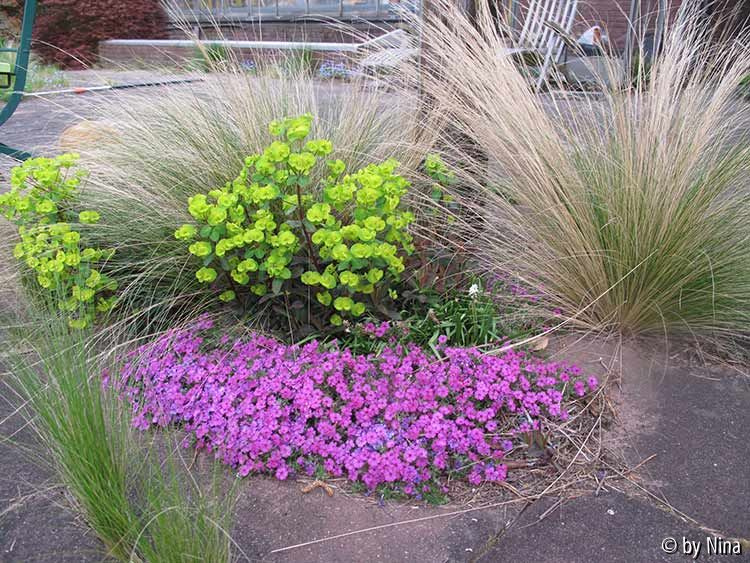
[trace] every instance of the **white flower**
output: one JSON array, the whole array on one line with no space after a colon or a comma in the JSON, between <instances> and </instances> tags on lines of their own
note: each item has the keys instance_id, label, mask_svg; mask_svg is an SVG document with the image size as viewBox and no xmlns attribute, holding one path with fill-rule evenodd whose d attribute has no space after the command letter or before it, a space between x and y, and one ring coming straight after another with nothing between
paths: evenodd
<instances>
[{"instance_id":1,"label":"white flower","mask_svg":"<svg viewBox=\"0 0 750 563\"><path fill-rule=\"evenodd\" d=\"M476 283L471 285L468 291L468 293L470 297L476 297L480 292L481 291L479 286Z\"/></svg>"}]
</instances>

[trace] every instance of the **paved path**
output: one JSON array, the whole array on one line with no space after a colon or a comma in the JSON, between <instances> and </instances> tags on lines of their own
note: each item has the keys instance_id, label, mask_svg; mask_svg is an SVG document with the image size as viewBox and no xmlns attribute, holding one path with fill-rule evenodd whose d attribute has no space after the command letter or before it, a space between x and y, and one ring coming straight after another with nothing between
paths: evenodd
<instances>
[{"instance_id":1,"label":"paved path","mask_svg":"<svg viewBox=\"0 0 750 563\"><path fill-rule=\"evenodd\" d=\"M243 485L235 536L250 560L289 562L387 562L506 561L567 562L619 561L629 562L689 560L684 556L666 554L661 546L665 538L675 538L681 550L683 537L701 543L700 561L740 560L707 554L708 529L723 536L750 539L750 443L746 433L750 427L750 379L734 370L692 367L677 356L664 365L665 352L660 346L628 346L622 359L622 392L613 387L620 419L607 437L608 445L623 452L631 467L645 461L634 474L643 490L621 481L603 486L598 495L588 494L567 501L548 497L523 509L520 504L448 515L467 506L429 507L414 503L378 503L337 494L329 498L320 490L302 495L297 484L250 477ZM60 506L60 492L44 491L50 473L22 457L7 444L0 444L0 561L100 561L97 541ZM24 102L15 117L0 130L0 139L7 144L46 152L69 124L90 115L92 97L85 95ZM566 352L589 372L602 373L601 358L608 359L611 347L590 345ZM0 421L12 411L11 405L0 399ZM319 543L308 542L372 528L378 528ZM19 421L14 418L1 429L4 434L16 430ZM0 180L11 163L0 156ZM745 544L743 560L750 559L750 544ZM279 549L303 543L308 545L275 553ZM26 443L33 439L23 432L20 436Z\"/></svg>"}]
</instances>

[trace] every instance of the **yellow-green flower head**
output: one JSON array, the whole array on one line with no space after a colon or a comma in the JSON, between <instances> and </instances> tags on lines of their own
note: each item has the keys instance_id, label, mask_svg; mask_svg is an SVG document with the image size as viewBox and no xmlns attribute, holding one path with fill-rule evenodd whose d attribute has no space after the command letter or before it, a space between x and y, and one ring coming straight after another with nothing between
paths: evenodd
<instances>
[{"instance_id":1,"label":"yellow-green flower head","mask_svg":"<svg viewBox=\"0 0 750 563\"><path fill-rule=\"evenodd\" d=\"M89 288L82 288L75 284L72 288L72 294L73 298L80 302L87 302L94 298L94 291Z\"/></svg>"},{"instance_id":2,"label":"yellow-green flower head","mask_svg":"<svg viewBox=\"0 0 750 563\"><path fill-rule=\"evenodd\" d=\"M225 256L227 251L231 250L234 247L231 241L227 239L222 239L217 242L216 246L215 251L216 256L221 257Z\"/></svg>"},{"instance_id":3,"label":"yellow-green flower head","mask_svg":"<svg viewBox=\"0 0 750 563\"><path fill-rule=\"evenodd\" d=\"M318 245L325 244L327 240L328 232L326 229L319 229L313 233L311 239L314 244Z\"/></svg>"},{"instance_id":4,"label":"yellow-green flower head","mask_svg":"<svg viewBox=\"0 0 750 563\"><path fill-rule=\"evenodd\" d=\"M83 251L81 256L83 260L88 261L96 261L100 258L101 254L96 250L92 248L85 248Z\"/></svg>"},{"instance_id":5,"label":"yellow-green flower head","mask_svg":"<svg viewBox=\"0 0 750 563\"><path fill-rule=\"evenodd\" d=\"M90 210L88 211L83 211L79 213L79 222L83 224L93 224L97 223L100 219L100 214L95 211Z\"/></svg>"},{"instance_id":6,"label":"yellow-green flower head","mask_svg":"<svg viewBox=\"0 0 750 563\"><path fill-rule=\"evenodd\" d=\"M272 216L265 216L257 220L254 225L255 228L264 231L273 231L277 225Z\"/></svg>"},{"instance_id":7,"label":"yellow-green flower head","mask_svg":"<svg viewBox=\"0 0 750 563\"><path fill-rule=\"evenodd\" d=\"M38 214L48 214L53 213L57 211L57 207L55 203L51 200L47 199L44 199L36 203L35 210Z\"/></svg>"},{"instance_id":8,"label":"yellow-green flower head","mask_svg":"<svg viewBox=\"0 0 750 563\"><path fill-rule=\"evenodd\" d=\"M354 316L360 316L365 312L366 308L364 303L358 302L356 302L352 305L351 312Z\"/></svg>"},{"instance_id":9,"label":"yellow-green flower head","mask_svg":"<svg viewBox=\"0 0 750 563\"><path fill-rule=\"evenodd\" d=\"M329 272L326 272L320 276L320 285L327 289L333 289L337 286L337 281L335 275Z\"/></svg>"},{"instance_id":10,"label":"yellow-green flower head","mask_svg":"<svg viewBox=\"0 0 750 563\"><path fill-rule=\"evenodd\" d=\"M286 131L286 138L290 141L295 141L304 139L309 135L312 121L312 115L306 114L298 117L287 119L284 124Z\"/></svg>"},{"instance_id":11,"label":"yellow-green flower head","mask_svg":"<svg viewBox=\"0 0 750 563\"><path fill-rule=\"evenodd\" d=\"M376 235L375 231L370 229L364 228L366 229L360 229L358 237L360 241L364 242L368 242L374 240Z\"/></svg>"},{"instance_id":12,"label":"yellow-green flower head","mask_svg":"<svg viewBox=\"0 0 750 563\"><path fill-rule=\"evenodd\" d=\"M250 288L252 292L256 295L261 296L265 295L267 293L268 289L264 284L256 284L250 287Z\"/></svg>"},{"instance_id":13,"label":"yellow-green flower head","mask_svg":"<svg viewBox=\"0 0 750 563\"><path fill-rule=\"evenodd\" d=\"M274 141L266 148L263 154L266 159L271 162L276 163L282 162L289 157L291 150L288 144L281 141Z\"/></svg>"},{"instance_id":14,"label":"yellow-green flower head","mask_svg":"<svg viewBox=\"0 0 750 563\"><path fill-rule=\"evenodd\" d=\"M357 243L352 246L350 250L352 255L356 258L368 258L373 255L373 248L369 244Z\"/></svg>"},{"instance_id":15,"label":"yellow-green flower head","mask_svg":"<svg viewBox=\"0 0 750 563\"><path fill-rule=\"evenodd\" d=\"M345 240L355 240L359 239L359 236L361 228L357 225L353 224L341 228L340 231L341 234Z\"/></svg>"},{"instance_id":16,"label":"yellow-green flower head","mask_svg":"<svg viewBox=\"0 0 750 563\"><path fill-rule=\"evenodd\" d=\"M75 267L79 265L81 261L81 255L76 251L66 253L65 260L65 265L71 267Z\"/></svg>"},{"instance_id":17,"label":"yellow-green flower head","mask_svg":"<svg viewBox=\"0 0 750 563\"><path fill-rule=\"evenodd\" d=\"M80 233L73 231L65 233L62 237L62 242L67 245L77 245L80 240Z\"/></svg>"},{"instance_id":18,"label":"yellow-green flower head","mask_svg":"<svg viewBox=\"0 0 750 563\"><path fill-rule=\"evenodd\" d=\"M188 199L188 211L195 219L204 220L211 206L208 204L206 195L202 194L198 194Z\"/></svg>"},{"instance_id":19,"label":"yellow-green flower head","mask_svg":"<svg viewBox=\"0 0 750 563\"><path fill-rule=\"evenodd\" d=\"M110 310L114 307L117 299L116 296L113 296L107 299L101 298L98 299L96 307L96 311L104 313Z\"/></svg>"},{"instance_id":20,"label":"yellow-green flower head","mask_svg":"<svg viewBox=\"0 0 750 563\"><path fill-rule=\"evenodd\" d=\"M243 235L243 239L246 243L259 242L264 241L264 233L262 229L256 228L252 228L246 230Z\"/></svg>"},{"instance_id":21,"label":"yellow-green flower head","mask_svg":"<svg viewBox=\"0 0 750 563\"><path fill-rule=\"evenodd\" d=\"M257 205L267 201L270 201L279 196L279 190L275 185L271 184L261 186L257 184L253 184L249 191L249 199L253 204Z\"/></svg>"},{"instance_id":22,"label":"yellow-green flower head","mask_svg":"<svg viewBox=\"0 0 750 563\"><path fill-rule=\"evenodd\" d=\"M307 271L302 274L301 279L302 282L307 285L317 285L321 282L321 277L319 273L315 271Z\"/></svg>"},{"instance_id":23,"label":"yellow-green flower head","mask_svg":"<svg viewBox=\"0 0 750 563\"><path fill-rule=\"evenodd\" d=\"M38 274L37 277L37 283L42 287L46 289L49 289L52 285L53 279L48 276L44 274Z\"/></svg>"},{"instance_id":24,"label":"yellow-green flower head","mask_svg":"<svg viewBox=\"0 0 750 563\"><path fill-rule=\"evenodd\" d=\"M255 162L255 167L258 172L263 175L268 176L273 176L276 171L276 165L264 155Z\"/></svg>"},{"instance_id":25,"label":"yellow-green flower head","mask_svg":"<svg viewBox=\"0 0 750 563\"><path fill-rule=\"evenodd\" d=\"M217 198L217 202L218 206L225 208L229 208L237 204L238 198L236 194L232 193L228 193L224 192Z\"/></svg>"},{"instance_id":26,"label":"yellow-green flower head","mask_svg":"<svg viewBox=\"0 0 750 563\"><path fill-rule=\"evenodd\" d=\"M214 281L217 276L217 272L213 268L207 267L203 267L196 272L196 277L200 283L210 283Z\"/></svg>"},{"instance_id":27,"label":"yellow-green flower head","mask_svg":"<svg viewBox=\"0 0 750 563\"><path fill-rule=\"evenodd\" d=\"M351 180L327 187L324 192L326 198L339 208L350 201L351 201L356 190L356 186Z\"/></svg>"},{"instance_id":28,"label":"yellow-green flower head","mask_svg":"<svg viewBox=\"0 0 750 563\"><path fill-rule=\"evenodd\" d=\"M18 259L22 258L25 254L24 244L22 243L18 243L14 246L13 253L14 258Z\"/></svg>"},{"instance_id":29,"label":"yellow-green flower head","mask_svg":"<svg viewBox=\"0 0 750 563\"><path fill-rule=\"evenodd\" d=\"M212 253L213 248L211 243L207 241L201 241L191 244L188 248L190 253L198 257L203 257L207 256Z\"/></svg>"},{"instance_id":30,"label":"yellow-green flower head","mask_svg":"<svg viewBox=\"0 0 750 563\"><path fill-rule=\"evenodd\" d=\"M246 215L244 207L241 205L237 205L229 210L229 216L232 222L239 225L244 221Z\"/></svg>"},{"instance_id":31,"label":"yellow-green flower head","mask_svg":"<svg viewBox=\"0 0 750 563\"><path fill-rule=\"evenodd\" d=\"M280 169L273 173L273 178L275 182L282 185L285 184L289 176L289 172L284 169Z\"/></svg>"},{"instance_id":32,"label":"yellow-green flower head","mask_svg":"<svg viewBox=\"0 0 750 563\"><path fill-rule=\"evenodd\" d=\"M330 216L331 206L325 203L317 203L310 207L307 212L306 216L309 221L314 224L325 223Z\"/></svg>"},{"instance_id":33,"label":"yellow-green flower head","mask_svg":"<svg viewBox=\"0 0 750 563\"><path fill-rule=\"evenodd\" d=\"M86 280L86 287L94 289L102 282L102 276L97 270L92 270L87 279Z\"/></svg>"},{"instance_id":34,"label":"yellow-green flower head","mask_svg":"<svg viewBox=\"0 0 750 563\"><path fill-rule=\"evenodd\" d=\"M71 228L69 224L65 223L55 223L49 227L49 231L50 235L54 236L58 236L70 232Z\"/></svg>"},{"instance_id":35,"label":"yellow-green flower head","mask_svg":"<svg viewBox=\"0 0 750 563\"><path fill-rule=\"evenodd\" d=\"M346 244L341 243L334 246L331 251L331 256L336 260L340 262L347 260L351 257L350 251Z\"/></svg>"},{"instance_id":36,"label":"yellow-green flower head","mask_svg":"<svg viewBox=\"0 0 750 563\"><path fill-rule=\"evenodd\" d=\"M339 279L341 283L348 286L352 288L356 288L359 283L359 276L352 272L348 271L344 271L339 274Z\"/></svg>"},{"instance_id":37,"label":"yellow-green flower head","mask_svg":"<svg viewBox=\"0 0 750 563\"><path fill-rule=\"evenodd\" d=\"M275 137L278 137L282 135L284 131L284 126L282 122L277 120L275 120L270 123L268 128L271 135Z\"/></svg>"},{"instance_id":38,"label":"yellow-green flower head","mask_svg":"<svg viewBox=\"0 0 750 563\"><path fill-rule=\"evenodd\" d=\"M241 272L235 269L230 272L231 277L234 281L243 286L248 284L250 279L249 275L245 272Z\"/></svg>"},{"instance_id":39,"label":"yellow-green flower head","mask_svg":"<svg viewBox=\"0 0 750 563\"><path fill-rule=\"evenodd\" d=\"M355 303L350 297L343 296L335 298L333 304L334 308L338 311L350 311Z\"/></svg>"},{"instance_id":40,"label":"yellow-green flower head","mask_svg":"<svg viewBox=\"0 0 750 563\"><path fill-rule=\"evenodd\" d=\"M364 225L366 228L376 232L378 232L384 229L386 225L385 221L381 218L376 216L371 216L364 220Z\"/></svg>"},{"instance_id":41,"label":"yellow-green flower head","mask_svg":"<svg viewBox=\"0 0 750 563\"><path fill-rule=\"evenodd\" d=\"M193 240L197 234L197 230L195 226L187 224L185 224L175 231L174 235L177 240Z\"/></svg>"},{"instance_id":42,"label":"yellow-green flower head","mask_svg":"<svg viewBox=\"0 0 750 563\"><path fill-rule=\"evenodd\" d=\"M301 153L294 153L290 155L288 161L291 168L300 173L307 174L312 169L316 162L316 158L311 152L303 152Z\"/></svg>"},{"instance_id":43,"label":"yellow-green flower head","mask_svg":"<svg viewBox=\"0 0 750 563\"><path fill-rule=\"evenodd\" d=\"M277 244L283 246L294 246L298 241L297 237L290 231L282 231L277 237Z\"/></svg>"},{"instance_id":44,"label":"yellow-green flower head","mask_svg":"<svg viewBox=\"0 0 750 563\"><path fill-rule=\"evenodd\" d=\"M216 206L211 206L208 212L206 220L208 224L212 226L216 226L224 222L227 218L227 210L224 208Z\"/></svg>"},{"instance_id":45,"label":"yellow-green flower head","mask_svg":"<svg viewBox=\"0 0 750 563\"><path fill-rule=\"evenodd\" d=\"M219 295L219 299L223 302L228 302L234 300L236 296L234 291L230 290L226 290Z\"/></svg>"},{"instance_id":46,"label":"yellow-green flower head","mask_svg":"<svg viewBox=\"0 0 750 563\"><path fill-rule=\"evenodd\" d=\"M370 206L374 205L377 200L380 196L380 192L376 189L368 187L364 187L357 191L356 198L358 204L366 206Z\"/></svg>"},{"instance_id":47,"label":"yellow-green flower head","mask_svg":"<svg viewBox=\"0 0 750 563\"><path fill-rule=\"evenodd\" d=\"M372 284L376 284L382 279L384 274L383 270L377 268L373 268L368 271L366 276L368 281Z\"/></svg>"},{"instance_id":48,"label":"yellow-green flower head","mask_svg":"<svg viewBox=\"0 0 750 563\"><path fill-rule=\"evenodd\" d=\"M327 140L309 140L305 145L305 150L317 156L326 156L332 152L333 146L331 142Z\"/></svg>"},{"instance_id":49,"label":"yellow-green flower head","mask_svg":"<svg viewBox=\"0 0 750 563\"><path fill-rule=\"evenodd\" d=\"M233 238L239 236L235 244L241 243L241 235L244 234L244 229L235 223L233 222L227 222L225 225L228 236Z\"/></svg>"},{"instance_id":50,"label":"yellow-green flower head","mask_svg":"<svg viewBox=\"0 0 750 563\"><path fill-rule=\"evenodd\" d=\"M241 273L248 272L254 272L258 270L258 263L254 260L251 257L240 262L237 266L237 271Z\"/></svg>"},{"instance_id":51,"label":"yellow-green flower head","mask_svg":"<svg viewBox=\"0 0 750 563\"><path fill-rule=\"evenodd\" d=\"M331 160L327 161L327 165L332 176L338 176L342 174L346 170L346 166L344 162L339 159Z\"/></svg>"}]
</instances>

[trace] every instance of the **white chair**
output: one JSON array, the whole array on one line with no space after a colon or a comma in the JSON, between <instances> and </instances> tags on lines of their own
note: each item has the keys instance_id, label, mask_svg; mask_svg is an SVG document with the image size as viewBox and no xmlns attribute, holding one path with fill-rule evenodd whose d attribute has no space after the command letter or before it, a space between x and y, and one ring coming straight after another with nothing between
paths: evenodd
<instances>
[{"instance_id":1,"label":"white chair","mask_svg":"<svg viewBox=\"0 0 750 563\"><path fill-rule=\"evenodd\" d=\"M418 49L414 47L412 38L402 29L397 29L363 43L357 50L363 54L358 63L358 67L361 74L376 73L380 71L393 71L410 58L418 55Z\"/></svg>"},{"instance_id":2,"label":"white chair","mask_svg":"<svg viewBox=\"0 0 750 563\"><path fill-rule=\"evenodd\" d=\"M538 63L539 73L535 86L537 91L543 86L553 65L558 63L565 47L564 34L570 34L577 12L578 0L531 0L527 8L523 26L519 36L512 47L502 50L499 56L505 56L524 59L531 56Z\"/></svg>"}]
</instances>

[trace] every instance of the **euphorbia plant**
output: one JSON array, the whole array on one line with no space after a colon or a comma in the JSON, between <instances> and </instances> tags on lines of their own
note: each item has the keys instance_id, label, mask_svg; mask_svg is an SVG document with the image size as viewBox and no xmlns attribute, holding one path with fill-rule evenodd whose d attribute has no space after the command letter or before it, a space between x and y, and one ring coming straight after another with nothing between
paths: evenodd
<instances>
[{"instance_id":1,"label":"euphorbia plant","mask_svg":"<svg viewBox=\"0 0 750 563\"><path fill-rule=\"evenodd\" d=\"M328 140L308 140L313 116L305 115L270 123L269 130L276 139L260 154L249 156L237 178L223 187L189 198L188 210L198 224L185 224L175 232L175 238L190 242L189 251L203 262L195 274L199 282L216 285L223 301L267 294L293 296L300 310L321 312L333 325L341 325L345 316L360 317L367 309L395 296L392 284L398 281L404 269L404 256L412 252L412 240L407 230L414 216L403 208L402 199L410 184L396 172L399 163L394 160L369 165L349 174L342 160L326 160L327 172L321 182L314 182L314 172L334 149Z\"/></svg>"},{"instance_id":2,"label":"euphorbia plant","mask_svg":"<svg viewBox=\"0 0 750 563\"><path fill-rule=\"evenodd\" d=\"M14 257L23 261L34 274L37 285L52 293L57 300L59 309L68 315L70 327L84 328L93 322L97 313L108 312L116 300L112 293L117 287L116 282L96 268L96 264L111 257L114 251L81 246L80 226L99 222L99 212L88 210L77 212L74 206L79 185L84 174L82 170L73 170L77 160L77 155L68 154L52 158L34 158L13 169L11 175L11 190L0 196L0 212L17 226L21 241L14 248Z\"/></svg>"}]
</instances>

